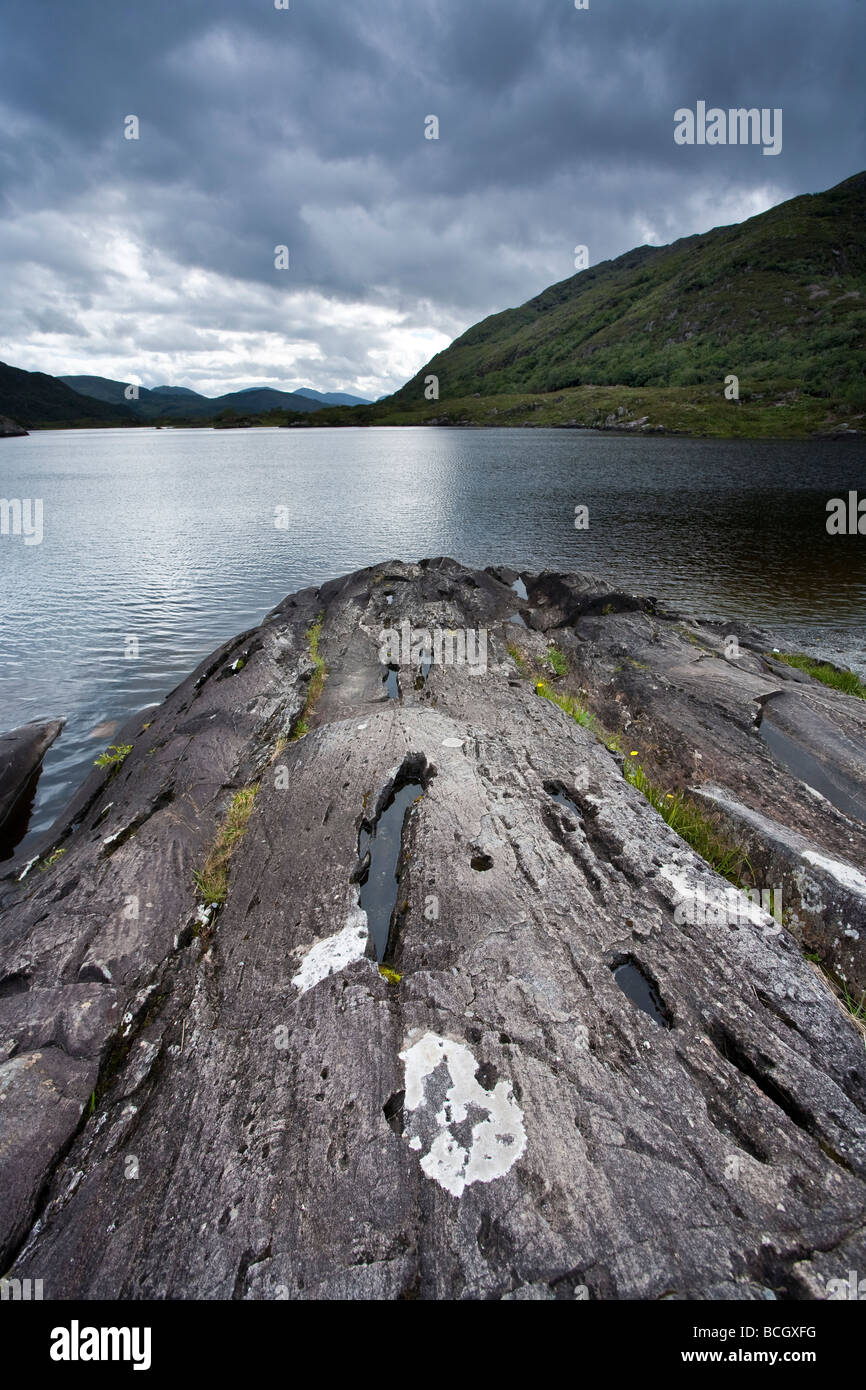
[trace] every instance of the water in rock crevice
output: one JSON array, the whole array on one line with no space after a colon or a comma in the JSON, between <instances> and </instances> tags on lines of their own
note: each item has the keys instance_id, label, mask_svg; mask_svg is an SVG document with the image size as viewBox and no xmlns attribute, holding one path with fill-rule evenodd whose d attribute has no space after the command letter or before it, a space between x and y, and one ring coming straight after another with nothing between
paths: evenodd
<instances>
[{"instance_id":1,"label":"water in rock crevice","mask_svg":"<svg viewBox=\"0 0 866 1390\"><path fill-rule=\"evenodd\" d=\"M672 1018L655 984L634 959L629 958L613 968L614 979L626 996L658 1025L669 1030L672 1025Z\"/></svg>"},{"instance_id":2,"label":"water in rock crevice","mask_svg":"<svg viewBox=\"0 0 866 1390\"><path fill-rule=\"evenodd\" d=\"M405 820L413 805L424 792L425 784L419 773L409 772L397 777L384 803L372 821L364 821L359 832L358 845L359 862L363 864L369 853L369 861L360 877L359 904L366 914L377 960L381 963L386 956L397 904L402 837Z\"/></svg>"}]
</instances>

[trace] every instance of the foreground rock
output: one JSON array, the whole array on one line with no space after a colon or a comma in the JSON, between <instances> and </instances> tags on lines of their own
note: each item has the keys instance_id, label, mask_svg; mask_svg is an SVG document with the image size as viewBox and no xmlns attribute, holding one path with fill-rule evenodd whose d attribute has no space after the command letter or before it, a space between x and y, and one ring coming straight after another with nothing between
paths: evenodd
<instances>
[{"instance_id":1,"label":"foreground rock","mask_svg":"<svg viewBox=\"0 0 866 1390\"><path fill-rule=\"evenodd\" d=\"M653 779L672 792L687 791L724 822L732 838L742 846L761 892L780 887L785 921L805 949L816 954L859 997L866 984L866 702L822 685L772 657L773 638L739 624L696 623L660 614L654 601L616 593L593 577L544 575L528 579L529 621L546 636L528 637L525 645L543 657L546 638L552 636L569 657L579 690L606 727L622 735Z\"/></svg>"},{"instance_id":2,"label":"foreground rock","mask_svg":"<svg viewBox=\"0 0 866 1390\"><path fill-rule=\"evenodd\" d=\"M59 719L50 721L35 721L0 735L0 858L3 846L11 843L12 847L26 830L26 824L16 826L33 795L45 753L62 731L66 720Z\"/></svg>"},{"instance_id":3,"label":"foreground rock","mask_svg":"<svg viewBox=\"0 0 866 1390\"><path fill-rule=\"evenodd\" d=\"M8 417L0 415L0 438L9 437L19 437L28 435L29 431L15 421Z\"/></svg>"},{"instance_id":4,"label":"foreground rock","mask_svg":"<svg viewBox=\"0 0 866 1390\"><path fill-rule=\"evenodd\" d=\"M0 1132L3 1269L43 1280L46 1297L299 1298L760 1298L818 1297L866 1261L866 1058L862 1037L788 930L754 907L733 924L682 920L683 901L707 901L728 888L622 776L621 759L522 679L507 646L543 661L551 634L577 669L593 647L601 664L638 632L664 652L668 700L707 745L734 724L762 776L773 756L748 726L749 698L783 687L789 676L717 669L704 705L678 620L587 580L525 576L530 602L517 601L508 573L475 573L446 560L381 566L290 597L258 627L221 647L155 711L114 735L133 750L114 771L95 771L53 833L40 872L16 864L0 884ZM417 664L382 670L381 633L413 627L487 630L487 670ZM772 817L831 857L862 850L862 827L836 821L780 768ZM195 881L236 791L259 785L245 834L235 842L225 903L212 912L196 896ZM746 807L747 765L707 755L704 781ZM327 679L304 736L291 742L316 673L307 634L319 616ZM407 802L396 880L382 866L392 791ZM624 691L629 724L674 745L657 709ZM388 979L371 952L384 910ZM686 735L668 753L693 773Z\"/></svg>"}]
</instances>

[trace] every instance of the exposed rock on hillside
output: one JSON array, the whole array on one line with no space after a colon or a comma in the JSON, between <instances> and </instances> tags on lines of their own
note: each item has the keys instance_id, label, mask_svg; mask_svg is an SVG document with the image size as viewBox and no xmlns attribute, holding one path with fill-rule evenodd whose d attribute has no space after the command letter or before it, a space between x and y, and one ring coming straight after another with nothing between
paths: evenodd
<instances>
[{"instance_id":1,"label":"exposed rock on hillside","mask_svg":"<svg viewBox=\"0 0 866 1390\"><path fill-rule=\"evenodd\" d=\"M157 709L114 735L133 750L116 766L94 772L42 848L44 873L14 865L0 883L0 1135L3 1268L44 1280L45 1297L296 1298L727 1298L816 1297L866 1259L866 1056L862 1037L789 931L756 907L732 924L682 921L677 908L728 889L622 775L622 760L520 676L517 662L546 661L552 636L601 713L614 712L652 762L703 786L705 797L784 826L790 855L862 864L863 827L795 783L752 727L765 699L783 691L838 729L845 774L844 740L863 734L859 703L769 667L744 632L739 663L711 654L720 635L580 577L524 576L530 600L518 599L509 572L485 573L441 561L382 565L289 598L257 628L223 645ZM471 633L474 666L380 659L383 629L402 635L403 625Z\"/></svg>"}]
</instances>

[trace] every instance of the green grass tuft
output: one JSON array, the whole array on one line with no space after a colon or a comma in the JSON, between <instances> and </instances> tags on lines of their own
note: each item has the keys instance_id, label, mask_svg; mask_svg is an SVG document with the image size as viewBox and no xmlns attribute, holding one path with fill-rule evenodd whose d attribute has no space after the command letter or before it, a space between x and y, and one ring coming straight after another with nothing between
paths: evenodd
<instances>
[{"instance_id":1,"label":"green grass tuft","mask_svg":"<svg viewBox=\"0 0 866 1390\"><path fill-rule=\"evenodd\" d=\"M201 898L207 904L221 904L226 900L229 862L238 842L245 834L259 788L257 783L236 793L231 802L228 811L202 869L194 874L195 884Z\"/></svg>"},{"instance_id":2,"label":"green grass tuft","mask_svg":"<svg viewBox=\"0 0 866 1390\"><path fill-rule=\"evenodd\" d=\"M579 725L592 729L600 737L604 736L593 713L574 696L553 690L548 684L539 680L536 684L536 690L539 695L557 705Z\"/></svg>"},{"instance_id":3,"label":"green grass tuft","mask_svg":"<svg viewBox=\"0 0 866 1390\"><path fill-rule=\"evenodd\" d=\"M777 661L800 670L827 686L842 691L847 694L866 700L866 686L855 673L827 662L821 662L803 653L765 653L768 659Z\"/></svg>"},{"instance_id":4,"label":"green grass tuft","mask_svg":"<svg viewBox=\"0 0 866 1390\"><path fill-rule=\"evenodd\" d=\"M294 741L303 737L309 732L309 717L322 691L326 675L325 661L319 652L319 642L324 620L324 614L320 614L308 630L306 636L310 656L316 668L310 680L304 707L290 734L290 740Z\"/></svg>"},{"instance_id":5,"label":"green grass tuft","mask_svg":"<svg viewBox=\"0 0 866 1390\"><path fill-rule=\"evenodd\" d=\"M725 837L714 822L689 798L680 793L667 792L652 783L633 753L625 762L623 774L628 782L640 791L673 830L718 873L740 889L748 887L753 876L751 866L743 848ZM610 752L622 752L620 738L603 728L596 716L573 696L556 691L542 681L536 683L537 693L554 703L581 726L589 728Z\"/></svg>"},{"instance_id":6,"label":"green grass tuft","mask_svg":"<svg viewBox=\"0 0 866 1390\"><path fill-rule=\"evenodd\" d=\"M51 855L38 865L39 871L44 872L60 859L59 858L67 853L66 848L57 848Z\"/></svg>"},{"instance_id":7,"label":"green grass tuft","mask_svg":"<svg viewBox=\"0 0 866 1390\"><path fill-rule=\"evenodd\" d=\"M559 677L564 676L568 670L568 663L565 654L556 647L552 645L548 651L548 659L555 673Z\"/></svg>"},{"instance_id":8,"label":"green grass tuft","mask_svg":"<svg viewBox=\"0 0 866 1390\"><path fill-rule=\"evenodd\" d=\"M626 780L640 791L673 830L718 873L737 887L746 888L752 875L752 869L744 850L722 834L715 823L690 799L679 793L666 792L652 783L639 763L627 760L623 770Z\"/></svg>"},{"instance_id":9,"label":"green grass tuft","mask_svg":"<svg viewBox=\"0 0 866 1390\"><path fill-rule=\"evenodd\" d=\"M507 646L508 653L516 665L521 676L527 676L529 672L529 667L519 648L513 643L509 643Z\"/></svg>"},{"instance_id":10,"label":"green grass tuft","mask_svg":"<svg viewBox=\"0 0 866 1390\"><path fill-rule=\"evenodd\" d=\"M132 750L132 744L124 745L112 745L94 761L94 765L98 767L119 767Z\"/></svg>"}]
</instances>

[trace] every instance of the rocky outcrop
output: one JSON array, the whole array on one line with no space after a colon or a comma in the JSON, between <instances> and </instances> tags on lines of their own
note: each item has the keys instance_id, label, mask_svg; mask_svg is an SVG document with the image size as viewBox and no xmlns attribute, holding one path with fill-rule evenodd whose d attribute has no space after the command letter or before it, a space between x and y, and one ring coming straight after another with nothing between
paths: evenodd
<instances>
[{"instance_id":1,"label":"rocky outcrop","mask_svg":"<svg viewBox=\"0 0 866 1390\"><path fill-rule=\"evenodd\" d=\"M45 1298L816 1298L866 1260L866 1058L862 1036L786 927L750 903L735 922L681 912L683 903L710 902L728 887L622 775L623 757L538 692L519 668L549 660L549 639L568 655L575 690L592 666L598 715L615 706L621 726L646 735L647 753L751 809L748 775L767 774L774 818L834 859L861 851L863 828L810 797L753 731L757 697L792 687L848 736L860 714L748 655L735 666L692 645L719 641L718 634L580 577L525 576L527 601L510 587L516 576L439 561L378 566L288 598L256 628L217 650L160 706L113 736L128 756L92 774L50 836L38 871L15 863L0 882L0 1123L4 1271L43 1280ZM667 699L653 704L648 662L624 670L637 640L656 652ZM225 895L217 867L230 850Z\"/></svg>"},{"instance_id":2,"label":"rocky outcrop","mask_svg":"<svg viewBox=\"0 0 866 1390\"><path fill-rule=\"evenodd\" d=\"M27 830L24 813L32 799L44 755L63 729L66 720L58 719L49 721L35 721L0 735L0 858L4 857L4 848L10 851Z\"/></svg>"},{"instance_id":3,"label":"rocky outcrop","mask_svg":"<svg viewBox=\"0 0 866 1390\"><path fill-rule=\"evenodd\" d=\"M781 887L786 922L801 943L859 995L866 986L866 702L822 685L773 657L773 637L738 624L693 623L663 612L654 600L616 593L594 576L543 575L526 580L535 611L529 620L568 655L575 683L604 726L621 735L652 778L673 793L687 791L715 813L745 850L756 884L764 891ZM534 638L535 653L543 657L545 640Z\"/></svg>"},{"instance_id":4,"label":"rocky outcrop","mask_svg":"<svg viewBox=\"0 0 866 1390\"><path fill-rule=\"evenodd\" d=\"M21 426L14 420L6 416L0 415L0 438L9 437L17 437L29 435L29 431Z\"/></svg>"}]
</instances>

